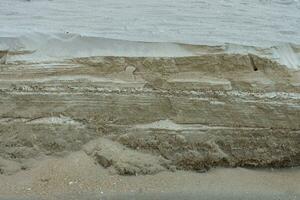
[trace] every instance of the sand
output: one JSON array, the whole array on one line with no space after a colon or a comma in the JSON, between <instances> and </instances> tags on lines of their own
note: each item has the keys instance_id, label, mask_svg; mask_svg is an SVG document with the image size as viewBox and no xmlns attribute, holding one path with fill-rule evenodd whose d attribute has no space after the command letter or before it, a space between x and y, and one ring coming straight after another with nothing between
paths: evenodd
<instances>
[{"instance_id":1,"label":"sand","mask_svg":"<svg viewBox=\"0 0 300 200\"><path fill-rule=\"evenodd\" d=\"M58 62L38 63L11 61L1 65L0 80L0 199L124 199L153 199L197 199L201 197L208 199L299 199L300 131L299 123L300 119L299 71L288 67L273 60L251 54L214 53L195 56L181 57L129 57L111 56L83 57L62 60Z\"/></svg>"},{"instance_id":2,"label":"sand","mask_svg":"<svg viewBox=\"0 0 300 200\"><path fill-rule=\"evenodd\" d=\"M199 173L182 171L170 172L162 172L155 175L139 176L120 176L111 172L95 164L93 160L83 152L79 151L71 154L63 158L54 158L48 157L33 162L38 162L35 168L21 172L11 176L6 176L0 175L1 179L0 186L0 199L172 199L197 199L201 198L206 199L288 199L294 200L300 198L299 188L300 172L299 168L287 169L259 169L261 170L237 168L233 169L219 168L213 169L206 173Z\"/></svg>"},{"instance_id":3,"label":"sand","mask_svg":"<svg viewBox=\"0 0 300 200\"><path fill-rule=\"evenodd\" d=\"M54 199L198 199L295 200L300 199L300 33L300 0L245 0L241 1L175 0L101 0L0 0L0 200Z\"/></svg>"}]
</instances>

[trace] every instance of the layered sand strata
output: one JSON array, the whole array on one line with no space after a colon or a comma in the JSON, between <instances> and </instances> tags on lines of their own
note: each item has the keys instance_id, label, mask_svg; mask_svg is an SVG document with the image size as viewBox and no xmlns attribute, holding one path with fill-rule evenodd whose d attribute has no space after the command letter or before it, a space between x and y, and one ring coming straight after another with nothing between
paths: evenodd
<instances>
[{"instance_id":1,"label":"layered sand strata","mask_svg":"<svg viewBox=\"0 0 300 200\"><path fill-rule=\"evenodd\" d=\"M0 84L0 172L7 180L39 171L43 169L37 179L33 180L33 184L47 184L51 182L51 172L45 182L42 176L48 169L43 162L68 159L73 156L79 166L81 162L92 163L84 167L75 167L79 176L84 177L89 169L113 176L126 175L145 175L149 174L157 176L162 173L180 173L184 171L205 172L211 168L220 167L232 168L239 167L262 168L266 169L300 166L300 73L296 70L289 69L273 61L250 54L246 55L234 54L206 54L201 56L169 58L155 57L97 57L75 58L59 63L52 63L50 67L40 64L15 62L1 65ZM52 172L63 177L70 172L59 172L60 167L56 167ZM3 193L10 190L3 186ZM70 168L62 165L61 169ZM40 186L36 186L38 192Z\"/></svg>"}]
</instances>

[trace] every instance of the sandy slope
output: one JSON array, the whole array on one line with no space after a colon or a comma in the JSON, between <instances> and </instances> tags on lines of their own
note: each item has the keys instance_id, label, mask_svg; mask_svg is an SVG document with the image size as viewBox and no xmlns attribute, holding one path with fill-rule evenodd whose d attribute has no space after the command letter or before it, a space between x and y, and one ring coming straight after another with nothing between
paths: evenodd
<instances>
[{"instance_id":1,"label":"sandy slope","mask_svg":"<svg viewBox=\"0 0 300 200\"><path fill-rule=\"evenodd\" d=\"M300 199L300 187L299 183L300 177L300 168L276 170L251 170L239 168L233 169L213 169L206 173L200 173L179 171L175 172L163 172L155 175L139 176L120 176L109 172L103 168L95 165L94 161L83 152L79 151L71 154L63 158L46 158L39 160L37 166L33 169L27 170L11 176L6 176L0 175L1 180L0 185L0 199L77 199L165 199L234 199L253 199L270 200L276 199L295 200Z\"/></svg>"},{"instance_id":2,"label":"sandy slope","mask_svg":"<svg viewBox=\"0 0 300 200\"><path fill-rule=\"evenodd\" d=\"M101 0L12 0L8 1L0 0L0 199L169 199L281 199L295 200L300 199L300 45L300 2L296 0L246 0L242 1L172 0Z\"/></svg>"},{"instance_id":3,"label":"sandy slope","mask_svg":"<svg viewBox=\"0 0 300 200\"><path fill-rule=\"evenodd\" d=\"M260 199L299 199L299 168L294 168L300 165L300 143L299 124L300 118L299 71L287 68L271 60L250 54L240 54L208 53L203 55L187 57L90 57L69 59L48 65L44 63L12 62L1 65L0 80L1 84L0 107L0 194L9 198L40 195L44 198L51 198L58 194L63 200L69 192L71 199L78 192L83 193L85 198L93 198L101 192L116 194L124 192L129 195L135 192L147 199L151 193L161 193L166 198L178 198L177 193L196 199L200 195L213 199L217 196L225 196L229 199L244 197ZM254 168L259 170L247 170L238 167Z\"/></svg>"},{"instance_id":4,"label":"sandy slope","mask_svg":"<svg viewBox=\"0 0 300 200\"><path fill-rule=\"evenodd\" d=\"M120 40L97 37L84 36L77 34L66 33L62 34L38 34L32 33L17 37L0 37L0 62L4 64L22 63L26 62L38 64L41 64L45 67L53 67L53 64L59 63L64 64L65 60L74 58L87 57L113 56L124 57L178 57L199 56L209 54L239 54L246 55L251 54L269 59L278 63L291 69L300 69L300 45L295 41L278 43L277 41L267 45L245 45L237 43L218 43L218 45L208 45L204 43L200 45L171 42L151 42Z\"/></svg>"}]
</instances>

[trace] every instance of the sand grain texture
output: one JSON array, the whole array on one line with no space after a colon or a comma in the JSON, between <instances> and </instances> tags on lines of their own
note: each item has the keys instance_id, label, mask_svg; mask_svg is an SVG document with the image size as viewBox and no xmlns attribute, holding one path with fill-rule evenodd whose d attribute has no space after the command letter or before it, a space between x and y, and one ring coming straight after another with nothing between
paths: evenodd
<instances>
[{"instance_id":1,"label":"sand grain texture","mask_svg":"<svg viewBox=\"0 0 300 200\"><path fill-rule=\"evenodd\" d=\"M247 181L250 176L261 176L271 177L265 192L259 191L266 199L273 198L276 183L270 183L278 176L288 173L287 181L291 190L282 188L277 194L292 199L299 199L297 191L299 174L298 168L289 169L300 165L300 76L299 72L281 65L274 61L253 55L231 54L219 53L188 57L98 57L76 58L57 63L55 67L45 68L41 65L15 62L0 65L0 167L1 179L0 195L41 195L74 193L76 191L87 192L85 198L93 198L93 194L101 187L112 193L129 192L140 185L146 193L159 192L159 188L172 193L165 194L168 199L179 188L175 179L183 178L182 183L186 184L189 176L203 191L214 192L206 189L207 184L196 182L206 178L208 182L216 179L232 181L232 187L224 183L217 184L215 188L224 187L225 194L240 182L233 177L244 176ZM257 181L245 182L245 187L255 187L250 193L254 194L258 190ZM257 171L242 169L210 169L215 168L230 168L243 167L261 169ZM195 187L190 187L184 189L191 198L198 195L191 192ZM269 172L268 169L287 168L286 171ZM160 179L165 179L166 185L156 185ZM246 194L242 186L237 196ZM122 186L113 186L123 179ZM196 174L196 172L208 172L203 174ZM171 182L176 185L167 186Z\"/></svg>"}]
</instances>

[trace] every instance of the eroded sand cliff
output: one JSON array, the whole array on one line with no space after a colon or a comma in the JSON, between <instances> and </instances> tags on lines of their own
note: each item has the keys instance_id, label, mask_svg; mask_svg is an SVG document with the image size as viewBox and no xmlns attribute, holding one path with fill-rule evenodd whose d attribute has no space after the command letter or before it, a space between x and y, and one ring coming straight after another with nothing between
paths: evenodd
<instances>
[{"instance_id":1,"label":"eroded sand cliff","mask_svg":"<svg viewBox=\"0 0 300 200\"><path fill-rule=\"evenodd\" d=\"M52 181L50 172L43 171L39 176L35 173L47 166L44 160L65 159L77 155L77 162L95 163L92 167L88 164L85 169L74 166L79 174L85 174L86 169L114 175L150 175L178 171L205 172L211 168L219 167L284 168L300 166L300 75L299 71L289 69L271 60L253 55L229 54L219 54L208 54L190 57L167 58L157 57L98 57L76 58L59 63L52 63L50 68L40 64L15 62L1 65L0 82L0 175L7 180L22 176L27 172L39 177L36 181L35 191L40 191L40 184L46 185ZM10 191L4 183L1 192ZM62 174L53 169L54 174Z\"/></svg>"}]
</instances>

